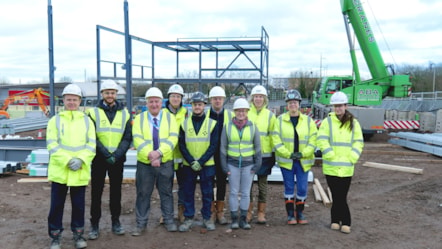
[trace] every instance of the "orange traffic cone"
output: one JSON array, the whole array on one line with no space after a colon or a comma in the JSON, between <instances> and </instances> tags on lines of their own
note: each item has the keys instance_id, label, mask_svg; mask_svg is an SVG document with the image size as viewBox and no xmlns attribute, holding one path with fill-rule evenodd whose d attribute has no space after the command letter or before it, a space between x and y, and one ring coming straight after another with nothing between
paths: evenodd
<instances>
[{"instance_id":1,"label":"orange traffic cone","mask_svg":"<svg viewBox=\"0 0 442 249\"><path fill-rule=\"evenodd\" d=\"M43 138L42 135L42 129L39 129L37 137L37 139L42 139Z\"/></svg>"}]
</instances>

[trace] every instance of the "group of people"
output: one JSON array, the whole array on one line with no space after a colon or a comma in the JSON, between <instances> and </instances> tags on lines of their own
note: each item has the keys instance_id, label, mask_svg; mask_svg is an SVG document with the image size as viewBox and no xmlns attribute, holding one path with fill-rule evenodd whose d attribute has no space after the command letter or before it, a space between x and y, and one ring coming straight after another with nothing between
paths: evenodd
<instances>
[{"instance_id":1,"label":"group of people","mask_svg":"<svg viewBox=\"0 0 442 249\"><path fill-rule=\"evenodd\" d=\"M60 249L60 238L63 231L62 219L65 200L69 190L72 206L71 228L76 248L87 248L87 243L84 235L85 217L85 189L91 179L90 231L87 239L94 240L100 235L101 201L106 174L109 178L112 232L118 236L126 233L119 219L121 212L121 188L126 151L133 145L137 152L135 223L131 236L141 236L147 227L151 206L151 196L155 186L160 194L161 220L168 232L187 232L194 226L195 210L195 192L198 178L202 196L201 214L203 219L202 225L209 231L215 230L216 223L224 225L228 223L224 214L227 180L229 184L229 208L232 229L250 229L253 216L253 181L256 174L258 182L257 224L266 224L267 180L276 161L283 175L285 205L288 225L309 223L303 213L308 190L308 173L315 160L315 148L322 150L324 174L332 193L333 203L331 210L331 229L350 234L351 220L347 197L355 165L363 150L363 138L360 124L347 109L348 97L340 91L332 95L330 103L335 109L322 121L319 132L313 119L300 112L301 94L296 90L288 90L285 99L288 111L277 117L268 108L267 90L259 84L252 89L250 100L239 98L233 103L233 112L224 108L226 95L223 87L215 86L209 92L210 108L206 109L208 102L205 95L200 92L194 93L190 100L193 109L187 110L182 103L184 92L180 85L174 84L168 89L166 106L162 108L164 96L159 88L151 87L145 93L147 111L137 114L132 122L127 109L116 99L118 87L114 81L106 80L101 83L101 99L96 107L83 112L78 110L82 96L80 88L74 84L68 84L62 92L65 109L57 114L47 124L47 146L50 156L47 179L51 181L51 206L48 218L48 234L52 238L51 249ZM173 182L175 174L178 185L178 227L174 219Z\"/></svg>"}]
</instances>

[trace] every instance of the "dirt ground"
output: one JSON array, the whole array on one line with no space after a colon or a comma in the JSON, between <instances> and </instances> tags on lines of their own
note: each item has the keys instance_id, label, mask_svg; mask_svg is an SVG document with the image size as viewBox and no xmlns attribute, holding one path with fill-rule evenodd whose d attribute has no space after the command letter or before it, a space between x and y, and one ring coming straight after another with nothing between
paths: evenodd
<instances>
[{"instance_id":1,"label":"dirt ground","mask_svg":"<svg viewBox=\"0 0 442 249\"><path fill-rule=\"evenodd\" d=\"M309 195L305 212L310 224L290 226L286 225L286 216L283 195L283 185L279 183L270 183L269 188L268 209L267 213L268 225L251 224L253 229L229 231L229 226L218 225L215 231L202 233L198 225L189 232L168 233L158 222L160 215L158 194L154 194L152 211L147 231L141 237L131 237L130 232L135 223L134 205L135 201L135 186L131 183L123 185L123 207L121 221L127 231L125 236L112 235L108 205L108 185L103 196L103 217L100 224L101 234L97 241L88 241L88 248L249 248L393 248L442 248L442 158L424 153L412 151L386 142L388 136L376 136L367 143L361 159L358 163L349 194L349 203L352 214L352 233L348 235L329 229L330 211L322 202L315 202L311 182L309 186ZM47 232L47 216L50 203L50 183L16 183L20 179L29 177L19 174L0 175L0 248L47 248L50 242ZM365 167L361 165L367 161L422 168L423 175ZM65 208L64 221L65 230L63 234L62 248L74 248L70 228L70 202L68 197ZM326 183L319 163L312 170L325 189ZM90 197L90 188L87 188L86 221L89 217ZM201 205L201 200L197 200L197 210ZM86 234L90 228L87 221ZM197 215L197 219L202 220L201 216Z\"/></svg>"}]
</instances>

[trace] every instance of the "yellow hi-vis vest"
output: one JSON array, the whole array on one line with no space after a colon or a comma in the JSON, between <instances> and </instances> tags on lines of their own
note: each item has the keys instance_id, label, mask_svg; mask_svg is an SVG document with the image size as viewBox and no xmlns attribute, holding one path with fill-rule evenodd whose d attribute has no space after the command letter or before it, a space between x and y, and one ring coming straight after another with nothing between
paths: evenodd
<instances>
[{"instance_id":1,"label":"yellow hi-vis vest","mask_svg":"<svg viewBox=\"0 0 442 249\"><path fill-rule=\"evenodd\" d=\"M92 161L95 156L96 142L95 128L89 117L84 113L80 111L62 111L50 119L47 126L46 143L47 141L47 149L49 153L48 176L48 180L69 186L84 186L88 185L90 178L90 166ZM82 167L76 171L69 170L68 163L74 157L81 159L83 162Z\"/></svg>"},{"instance_id":2,"label":"yellow hi-vis vest","mask_svg":"<svg viewBox=\"0 0 442 249\"><path fill-rule=\"evenodd\" d=\"M181 126L185 134L186 146L189 152L194 158L196 160L200 159L204 154L210 146L210 142L211 134L216 125L216 121L207 117L204 120L197 135L196 133L193 124L191 116L187 117ZM213 156L203 165L206 166L212 166L215 164ZM183 164L189 166L191 162L184 160Z\"/></svg>"},{"instance_id":3,"label":"yellow hi-vis vest","mask_svg":"<svg viewBox=\"0 0 442 249\"><path fill-rule=\"evenodd\" d=\"M262 157L271 157L273 150L273 145L271 139L271 132L273 131L276 118L275 114L266 108L261 109L259 113L258 112L253 104L251 104L251 107L248 113L248 119L255 124L259 131L260 135L261 149L262 153Z\"/></svg>"},{"instance_id":4,"label":"yellow hi-vis vest","mask_svg":"<svg viewBox=\"0 0 442 249\"><path fill-rule=\"evenodd\" d=\"M169 112L171 111L167 108L164 108L162 109L172 114L172 116L174 116L178 127L182 126L181 125L184 121L186 117L187 113L187 108L186 108L182 106L181 107L177 112L176 114ZM176 146L174 150L174 166L175 170L178 170L178 165L183 162L183 157L179 148L179 146Z\"/></svg>"},{"instance_id":5,"label":"yellow hi-vis vest","mask_svg":"<svg viewBox=\"0 0 442 249\"><path fill-rule=\"evenodd\" d=\"M152 163L148 160L148 155L153 149L153 141L151 129L148 114L148 110L137 115L134 120L132 130L134 147L137 149L137 160L143 163L148 164ZM162 112L162 117L160 122L159 131L159 146L158 150L160 151L162 155L161 162L164 163L173 160L173 151L178 141L178 127L175 118L168 112Z\"/></svg>"},{"instance_id":6,"label":"yellow hi-vis vest","mask_svg":"<svg viewBox=\"0 0 442 249\"><path fill-rule=\"evenodd\" d=\"M317 145L321 149L323 162L322 166L324 175L328 175L342 177L349 177L354 175L354 166L362 153L364 143L362 130L359 123L356 119L353 119L353 129L349 130L349 123L347 123L341 128L341 122L337 117L335 113L330 113L328 117L323 120L319 129L317 141Z\"/></svg>"},{"instance_id":7,"label":"yellow hi-vis vest","mask_svg":"<svg viewBox=\"0 0 442 249\"><path fill-rule=\"evenodd\" d=\"M290 114L287 112L279 116L276 121L272 137L272 141L275 147L276 156L276 160L279 166L288 169L292 169L293 161L290 154L294 152L295 143L294 145L295 134L293 125L290 119ZM315 122L308 116L301 113L300 112L296 130L299 140L299 150L303 155L300 161L304 171L307 172L312 166L315 160L314 151L316 146L317 130Z\"/></svg>"},{"instance_id":8,"label":"yellow hi-vis vest","mask_svg":"<svg viewBox=\"0 0 442 249\"><path fill-rule=\"evenodd\" d=\"M224 111L223 114L223 126L225 126L228 122L232 120L234 114L233 113L233 112L224 108L223 111ZM209 108L206 112L206 116L210 118L210 116L211 108ZM221 129L222 129L222 127L218 128Z\"/></svg>"},{"instance_id":9,"label":"yellow hi-vis vest","mask_svg":"<svg viewBox=\"0 0 442 249\"><path fill-rule=\"evenodd\" d=\"M242 136L235 125L230 121L225 126L228 143L227 154L228 156L237 160L248 160L252 159L253 161L253 156L255 153L253 140L256 132L255 127L250 121L247 121L247 124L243 127L242 132Z\"/></svg>"},{"instance_id":10,"label":"yellow hi-vis vest","mask_svg":"<svg viewBox=\"0 0 442 249\"><path fill-rule=\"evenodd\" d=\"M106 114L103 109L96 107L88 111L90 116L95 123L96 128L97 138L107 149L111 153L117 149L120 142L124 134L125 128L130 116L126 108L117 111L112 123L111 125Z\"/></svg>"}]
</instances>

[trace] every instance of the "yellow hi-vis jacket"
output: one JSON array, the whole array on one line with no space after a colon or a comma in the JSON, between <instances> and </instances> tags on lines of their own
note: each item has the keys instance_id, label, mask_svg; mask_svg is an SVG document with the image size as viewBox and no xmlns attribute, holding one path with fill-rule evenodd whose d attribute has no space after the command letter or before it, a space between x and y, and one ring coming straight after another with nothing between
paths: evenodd
<instances>
[{"instance_id":1,"label":"yellow hi-vis jacket","mask_svg":"<svg viewBox=\"0 0 442 249\"><path fill-rule=\"evenodd\" d=\"M48 168L48 180L69 186L84 186L88 185L90 179L91 163L95 155L96 143L95 127L89 117L81 111L68 111L67 110L59 113L50 119L47 126L47 132L46 136L47 148L50 158ZM75 171L70 170L67 163L74 157L83 160L83 165L79 170Z\"/></svg>"},{"instance_id":2,"label":"yellow hi-vis jacket","mask_svg":"<svg viewBox=\"0 0 442 249\"><path fill-rule=\"evenodd\" d=\"M192 116L188 116L190 117L186 118L182 125L183 130L185 135L186 146L189 152L195 160L199 160L206 152L210 146L210 142L211 134L215 127L217 122L214 120L207 117L204 120L199 130L198 134L196 134L193 124L192 120ZM213 155L203 166L212 166L215 164ZM183 164L188 166L191 164L185 160L184 160Z\"/></svg>"},{"instance_id":3,"label":"yellow hi-vis jacket","mask_svg":"<svg viewBox=\"0 0 442 249\"><path fill-rule=\"evenodd\" d=\"M164 108L162 109L170 113L174 116L178 127L182 126L181 125L184 121L187 115L187 108L181 106L179 110L178 110L176 114L169 112L171 111L167 108ZM178 165L183 162L183 157L179 148L179 146L176 146L174 150L174 169L177 170L178 170Z\"/></svg>"},{"instance_id":4,"label":"yellow hi-vis jacket","mask_svg":"<svg viewBox=\"0 0 442 249\"><path fill-rule=\"evenodd\" d=\"M95 107L95 108L89 110L89 114L91 118L95 123L96 127L97 138L107 149L111 153L115 151L120 143L125 131L126 124L130 118L130 116L126 108L117 111L112 124L110 124L106 114L103 109Z\"/></svg>"},{"instance_id":5,"label":"yellow hi-vis jacket","mask_svg":"<svg viewBox=\"0 0 442 249\"><path fill-rule=\"evenodd\" d=\"M148 160L148 155L153 149L153 141L151 129L148 114L148 110L137 115L134 120L132 130L134 147L137 149L137 160L143 163L148 164L152 163ZM162 115L159 127L159 146L158 150L162 155L161 162L164 163L173 160L173 150L177 144L178 138L178 128L174 116L168 112L161 111Z\"/></svg>"},{"instance_id":6,"label":"yellow hi-vis jacket","mask_svg":"<svg viewBox=\"0 0 442 249\"><path fill-rule=\"evenodd\" d=\"M290 170L293 166L293 160L291 159L291 155L294 151L295 146L294 142L295 136L294 128L290 118L290 114L287 112L279 116L276 121L272 137L272 141L275 147L276 155L276 160L279 166ZM305 173L313 166L315 160L314 151L316 146L317 130L316 124L309 116L299 113L299 117L296 129L299 140L299 152L301 152L303 156L300 161L301 165Z\"/></svg>"},{"instance_id":7,"label":"yellow hi-vis jacket","mask_svg":"<svg viewBox=\"0 0 442 249\"><path fill-rule=\"evenodd\" d=\"M322 163L323 173L326 175L341 177L349 177L354 175L354 166L359 159L363 149L364 143L362 130L359 123L356 119L353 119L353 129L350 130L348 122L341 127L341 122L333 111L329 116L322 121L318 133L317 144L322 152L323 165Z\"/></svg>"},{"instance_id":8,"label":"yellow hi-vis jacket","mask_svg":"<svg viewBox=\"0 0 442 249\"><path fill-rule=\"evenodd\" d=\"M265 107L264 107L258 112L255 106L251 103L250 108L248 115L248 119L255 124L258 129L260 134L261 148L262 157L271 157L273 150L273 146L271 138L271 133L274 129L274 125L276 120L276 115Z\"/></svg>"}]
</instances>

